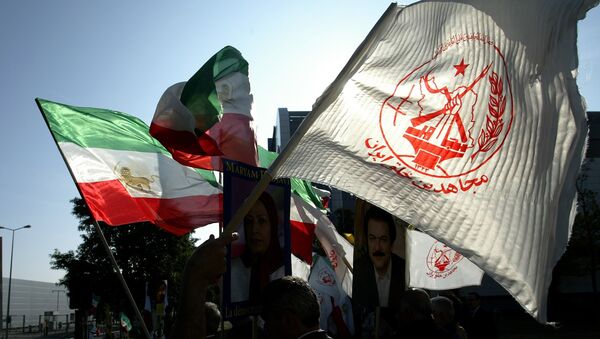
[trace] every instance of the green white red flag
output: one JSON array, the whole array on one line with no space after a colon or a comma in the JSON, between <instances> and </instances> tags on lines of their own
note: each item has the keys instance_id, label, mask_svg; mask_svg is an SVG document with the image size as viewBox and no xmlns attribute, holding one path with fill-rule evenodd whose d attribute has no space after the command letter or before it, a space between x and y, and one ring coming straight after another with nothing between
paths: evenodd
<instances>
[{"instance_id":1,"label":"green white red flag","mask_svg":"<svg viewBox=\"0 0 600 339\"><path fill-rule=\"evenodd\" d=\"M380 207L420 229L465 256L506 288L527 311L541 322L546 322L547 294L554 266L566 248L576 210L575 182L584 154L587 132L584 104L576 85L577 51L576 47L577 23L597 0L535 0L518 2L471 0L458 2L424 1L405 7L392 4L372 30L334 82L319 99L306 119L270 170L274 177L294 177L326 184L351 193Z\"/></svg>"},{"instance_id":2,"label":"green white red flag","mask_svg":"<svg viewBox=\"0 0 600 339\"><path fill-rule=\"evenodd\" d=\"M159 142L149 135L147 125L135 117L119 112L103 109L70 106L41 99L35 99L39 107L81 193L95 219L114 226L145 221L149 221L174 234L181 235L189 232L198 227L219 221L221 217L220 201L222 194L211 172L183 166L173 160L170 154Z\"/></svg>"},{"instance_id":3,"label":"green white red flag","mask_svg":"<svg viewBox=\"0 0 600 339\"><path fill-rule=\"evenodd\" d=\"M178 83L168 88L159 100L150 128L150 134L162 143L171 153L174 159L185 165L199 168L221 170L221 157L239 161L253 166L257 166L257 146L251 111L252 99L248 74L248 64L239 51L231 46L226 46L207 61L194 76L186 82Z\"/></svg>"},{"instance_id":4,"label":"green white red flag","mask_svg":"<svg viewBox=\"0 0 600 339\"><path fill-rule=\"evenodd\" d=\"M120 320L120 327L126 331L127 332L128 332L132 329L132 325L130 320L125 313L121 312L120 312L119 316Z\"/></svg>"}]
</instances>

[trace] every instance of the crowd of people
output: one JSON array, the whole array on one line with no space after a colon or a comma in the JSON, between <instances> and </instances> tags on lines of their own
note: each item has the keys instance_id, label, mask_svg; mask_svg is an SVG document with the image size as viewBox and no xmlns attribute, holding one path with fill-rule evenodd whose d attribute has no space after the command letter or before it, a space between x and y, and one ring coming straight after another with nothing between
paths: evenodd
<instances>
[{"instance_id":1,"label":"crowd of people","mask_svg":"<svg viewBox=\"0 0 600 339\"><path fill-rule=\"evenodd\" d=\"M495 328L491 314L481 308L479 295L471 292L464 302L450 291L439 292L433 298L423 289L406 289L404 283L404 260L392 253L391 247L396 237L393 219L387 213L372 207L365 215L363 232L366 239L365 254L361 260L367 268L362 275L355 274L355 284L353 301L355 329L352 338L420 338L463 339L496 338ZM251 317L253 326L244 331L229 331L225 338L261 338L302 339L339 337L334 333L328 333L320 328L320 306L318 294L301 278L289 276L276 276L260 285L261 294L252 301L261 305L263 311ZM189 259L184 272L183 287L174 324L169 338L205 338L220 337L221 316L218 306L206 301L206 289L227 271L227 246L239 237L237 233L216 238L212 237L200 246ZM255 221L259 218L269 218L263 202L262 208L249 213L251 220L245 220L245 236L249 249L259 253L266 253L269 246L268 241L261 246L250 244ZM263 230L264 236L270 238L270 232ZM245 281L250 285L251 278ZM400 279L399 285L394 279Z\"/></svg>"}]
</instances>

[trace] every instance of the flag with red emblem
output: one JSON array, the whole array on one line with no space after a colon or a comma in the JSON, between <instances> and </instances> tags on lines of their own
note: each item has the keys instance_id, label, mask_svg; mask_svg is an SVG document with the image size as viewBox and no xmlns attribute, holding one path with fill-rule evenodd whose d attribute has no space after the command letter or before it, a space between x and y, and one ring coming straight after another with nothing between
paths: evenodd
<instances>
[{"instance_id":1,"label":"flag with red emblem","mask_svg":"<svg viewBox=\"0 0 600 339\"><path fill-rule=\"evenodd\" d=\"M547 294L554 266L566 248L576 210L575 182L584 154L587 132L584 104L575 81L577 62L577 23L597 1L591 0L534 0L515 3L499 1L470 0L458 2L424 1L405 7L392 4L368 35L339 75L320 98L270 170L274 177L294 177L326 184L351 193L384 209L429 234L465 256L506 288L529 313L541 322L546 322Z\"/></svg>"}]
</instances>

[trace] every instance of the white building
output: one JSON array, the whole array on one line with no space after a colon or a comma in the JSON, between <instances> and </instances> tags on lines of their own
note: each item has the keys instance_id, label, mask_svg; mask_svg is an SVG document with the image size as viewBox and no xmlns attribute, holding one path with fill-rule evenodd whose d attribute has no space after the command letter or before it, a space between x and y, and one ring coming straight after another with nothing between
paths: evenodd
<instances>
[{"instance_id":1,"label":"white building","mask_svg":"<svg viewBox=\"0 0 600 339\"><path fill-rule=\"evenodd\" d=\"M18 328L32 326L38 326L40 322L44 320L44 315L52 311L56 318L49 317L48 321L62 322L64 325L68 317L71 322L71 314L74 318L74 310L69 309L68 298L66 294L67 290L62 286L58 286L53 283L18 279L12 278L10 305L11 324L9 328ZM6 317L9 279L3 276L2 281L2 330L6 325Z\"/></svg>"}]
</instances>

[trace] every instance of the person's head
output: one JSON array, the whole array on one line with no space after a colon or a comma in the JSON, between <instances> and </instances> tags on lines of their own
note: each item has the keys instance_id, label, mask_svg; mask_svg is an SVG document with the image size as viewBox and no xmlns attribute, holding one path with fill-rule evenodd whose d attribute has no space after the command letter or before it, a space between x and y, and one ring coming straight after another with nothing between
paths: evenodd
<instances>
[{"instance_id":1,"label":"person's head","mask_svg":"<svg viewBox=\"0 0 600 339\"><path fill-rule=\"evenodd\" d=\"M466 305L469 310L473 310L480 306L480 297L478 293L474 292L469 292L466 298Z\"/></svg>"},{"instance_id":2,"label":"person's head","mask_svg":"<svg viewBox=\"0 0 600 339\"><path fill-rule=\"evenodd\" d=\"M403 325L407 325L416 321L424 321L432 319L432 311L430 298L426 291L419 289L415 289L413 290L408 290L403 293L400 301L399 312L400 320Z\"/></svg>"},{"instance_id":3,"label":"person's head","mask_svg":"<svg viewBox=\"0 0 600 339\"><path fill-rule=\"evenodd\" d=\"M373 206L366 212L364 220L364 231L367 241L367 249L371 260L376 270L381 274L385 273L391 260L392 248L394 242L396 238L396 227L392 216L388 213L377 207Z\"/></svg>"},{"instance_id":4,"label":"person's head","mask_svg":"<svg viewBox=\"0 0 600 339\"><path fill-rule=\"evenodd\" d=\"M431 299L431 304L433 317L436 325L442 328L454 322L455 311L453 306L453 302L449 298L442 296L438 296Z\"/></svg>"},{"instance_id":5,"label":"person's head","mask_svg":"<svg viewBox=\"0 0 600 339\"><path fill-rule=\"evenodd\" d=\"M273 199L268 193L263 192L257 201L244 218L244 225L246 246L249 251L254 254L263 254L267 252L272 241L277 241L277 225L278 223L277 208Z\"/></svg>"},{"instance_id":6,"label":"person's head","mask_svg":"<svg viewBox=\"0 0 600 339\"><path fill-rule=\"evenodd\" d=\"M206 335L213 335L217 333L221 320L221 315L217 305L211 302L205 302L205 306L206 328Z\"/></svg>"},{"instance_id":7,"label":"person's head","mask_svg":"<svg viewBox=\"0 0 600 339\"><path fill-rule=\"evenodd\" d=\"M288 276L272 281L268 284L263 293L263 309L262 316L265 323L265 329L269 338L295 338L309 331L315 330L319 328L320 309L317 297L315 293L307 282L297 277Z\"/></svg>"}]
</instances>

